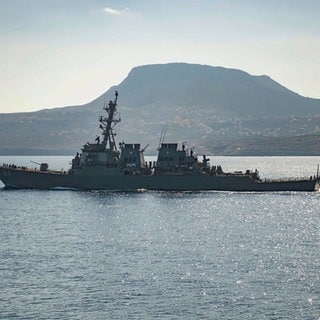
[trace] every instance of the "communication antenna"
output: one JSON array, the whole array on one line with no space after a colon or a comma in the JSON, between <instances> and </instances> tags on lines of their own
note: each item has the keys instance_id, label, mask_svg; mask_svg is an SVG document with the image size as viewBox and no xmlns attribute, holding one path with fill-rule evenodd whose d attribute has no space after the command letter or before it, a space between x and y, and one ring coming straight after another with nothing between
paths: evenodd
<instances>
[{"instance_id":1,"label":"communication antenna","mask_svg":"<svg viewBox=\"0 0 320 320\"><path fill-rule=\"evenodd\" d=\"M139 151L142 153L147 149L147 148L150 144L147 144L147 145Z\"/></svg>"},{"instance_id":2,"label":"communication antenna","mask_svg":"<svg viewBox=\"0 0 320 320\"><path fill-rule=\"evenodd\" d=\"M116 133L114 132L114 128L117 123L121 121L121 120L117 111L117 105L118 91L115 91L115 97L114 101L110 100L108 104L105 103L104 109L107 113L107 117L100 116L99 118L100 126L101 131L102 129L103 135L103 139L102 144L105 148L107 144L109 144L109 148L114 151L117 151L116 147L115 138Z\"/></svg>"},{"instance_id":3,"label":"communication antenna","mask_svg":"<svg viewBox=\"0 0 320 320\"><path fill-rule=\"evenodd\" d=\"M161 131L159 143L158 150L160 149L161 145L163 142L164 141L167 129L167 125L166 124L164 125L163 126Z\"/></svg>"}]
</instances>

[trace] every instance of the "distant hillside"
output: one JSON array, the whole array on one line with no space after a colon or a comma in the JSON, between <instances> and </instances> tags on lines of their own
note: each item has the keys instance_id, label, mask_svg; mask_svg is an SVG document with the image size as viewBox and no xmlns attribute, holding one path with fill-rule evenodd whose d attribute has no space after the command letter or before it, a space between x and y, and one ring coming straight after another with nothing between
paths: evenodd
<instances>
[{"instance_id":1,"label":"distant hillside","mask_svg":"<svg viewBox=\"0 0 320 320\"><path fill-rule=\"evenodd\" d=\"M121 93L122 103L127 106L144 108L152 106L165 107L172 106L188 108L201 106L202 108L214 111L216 116L262 116L273 117L293 115L318 114L320 110L320 100L303 97L285 88L267 76L252 76L245 72L239 70L199 65L176 63L161 65L150 65L134 68L123 82L117 88Z\"/></svg>"},{"instance_id":2,"label":"distant hillside","mask_svg":"<svg viewBox=\"0 0 320 320\"><path fill-rule=\"evenodd\" d=\"M155 154L161 129L164 124L168 126L166 141L186 141L200 152L215 154L289 154L307 154L309 149L311 154L320 153L320 146L314 145L320 132L320 100L303 97L287 89L266 76L253 76L243 71L210 66L179 63L160 65L149 65L134 68L120 84L111 88L95 100L82 106L67 107L28 113L1 114L0 123L0 153L51 153L63 153L72 154L78 151L85 142L94 140L100 132L97 119L106 100L114 99L114 90L119 90L119 109L122 121L117 127L117 141L138 142L150 145L147 152Z\"/></svg>"}]
</instances>

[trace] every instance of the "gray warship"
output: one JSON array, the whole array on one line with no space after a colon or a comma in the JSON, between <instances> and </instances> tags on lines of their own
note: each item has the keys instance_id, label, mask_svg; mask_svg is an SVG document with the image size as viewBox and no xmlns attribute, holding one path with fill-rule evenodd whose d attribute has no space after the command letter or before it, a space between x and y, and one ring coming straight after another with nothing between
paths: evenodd
<instances>
[{"instance_id":1,"label":"gray warship","mask_svg":"<svg viewBox=\"0 0 320 320\"><path fill-rule=\"evenodd\" d=\"M129 191L146 190L173 191L203 191L207 190L224 191L256 192L273 191L319 191L319 175L305 179L286 179L268 180L260 178L257 170L253 171L249 170L242 172L224 172L221 166L210 165L209 160L204 154L200 160L182 144L180 149L177 143L164 143L160 139L157 160L145 162L144 150L139 143L120 143L118 148L115 139L114 127L120 120L117 108L118 93L116 90L114 100L109 101L103 108L105 115L99 117L99 126L103 134L97 138L94 143L86 143L73 159L71 167L68 171L60 171L50 170L47 163L41 163L39 169L3 164L0 168L0 179L6 188L25 189L66 189L89 190Z\"/></svg>"}]
</instances>

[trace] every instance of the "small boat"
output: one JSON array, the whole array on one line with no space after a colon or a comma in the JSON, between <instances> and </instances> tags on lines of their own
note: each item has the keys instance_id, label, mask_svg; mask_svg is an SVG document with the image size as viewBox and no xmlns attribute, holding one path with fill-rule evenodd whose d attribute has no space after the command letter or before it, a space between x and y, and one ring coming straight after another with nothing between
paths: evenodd
<instances>
[{"instance_id":1,"label":"small boat","mask_svg":"<svg viewBox=\"0 0 320 320\"><path fill-rule=\"evenodd\" d=\"M221 166L216 165L211 166L206 155L199 159L193 152L188 150L183 143L179 149L178 143L164 143L160 138L157 161L145 161L144 152L145 148L141 148L140 143L127 143L121 142L118 147L115 140L114 128L120 120L117 109L118 92L116 90L114 100L109 101L103 108L105 115L99 117L99 126L102 131L101 135L92 143L86 143L72 160L71 168L67 171L57 171L49 169L48 163L41 163L39 169L18 166L10 164L3 164L0 168L0 179L6 188L27 189L64 189L97 190L132 191L144 189L149 190L174 191L200 191L204 190L253 192L276 191L319 191L319 175L308 178L276 179L267 180L260 178L257 170L253 171L249 170L242 172L224 172Z\"/></svg>"}]
</instances>

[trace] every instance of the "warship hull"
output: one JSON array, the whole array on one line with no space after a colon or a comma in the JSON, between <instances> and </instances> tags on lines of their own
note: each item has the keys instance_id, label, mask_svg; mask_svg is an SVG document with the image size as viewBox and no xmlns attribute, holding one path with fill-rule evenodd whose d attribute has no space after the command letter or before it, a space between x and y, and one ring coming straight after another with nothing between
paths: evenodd
<instances>
[{"instance_id":1,"label":"warship hull","mask_svg":"<svg viewBox=\"0 0 320 320\"><path fill-rule=\"evenodd\" d=\"M133 191L144 189L147 190L172 191L203 191L207 190L220 191L254 192L277 191L319 191L319 180L314 178L306 179L265 180L255 179L248 175L223 174L221 175L181 175L177 174L163 175L107 175L90 173L84 175L75 173L66 173L51 171L29 170L24 170L17 168L8 168L0 167L0 180L4 183L5 188L22 189L65 189L88 190Z\"/></svg>"}]
</instances>

